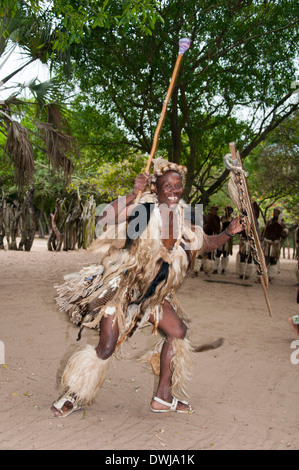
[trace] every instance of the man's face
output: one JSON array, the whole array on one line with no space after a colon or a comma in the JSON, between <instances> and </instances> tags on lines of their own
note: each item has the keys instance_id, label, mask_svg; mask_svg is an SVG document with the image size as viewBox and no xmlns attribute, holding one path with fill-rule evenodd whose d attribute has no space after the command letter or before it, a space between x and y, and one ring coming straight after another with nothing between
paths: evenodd
<instances>
[{"instance_id":1,"label":"man's face","mask_svg":"<svg viewBox=\"0 0 299 470\"><path fill-rule=\"evenodd\" d=\"M158 198L159 204L166 204L168 207L172 205L177 204L181 198L183 193L183 189L182 178L178 172L172 171L167 171L164 175L160 176L157 181L156 192Z\"/></svg>"},{"instance_id":2,"label":"man's face","mask_svg":"<svg viewBox=\"0 0 299 470\"><path fill-rule=\"evenodd\" d=\"M273 214L275 219L278 219L280 212L276 209L274 209Z\"/></svg>"}]
</instances>

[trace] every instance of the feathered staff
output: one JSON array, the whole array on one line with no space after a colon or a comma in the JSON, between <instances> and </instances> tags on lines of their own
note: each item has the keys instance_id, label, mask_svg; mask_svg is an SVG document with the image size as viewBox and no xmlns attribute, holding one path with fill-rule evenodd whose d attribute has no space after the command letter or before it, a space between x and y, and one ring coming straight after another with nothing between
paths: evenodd
<instances>
[{"instance_id":1,"label":"feathered staff","mask_svg":"<svg viewBox=\"0 0 299 470\"><path fill-rule=\"evenodd\" d=\"M179 52L176 61L172 76L165 99L164 100L162 109L159 121L155 132L152 146L148 161L146 166L145 173L149 173L151 164L157 148L158 144L159 137L165 118L167 110L167 107L173 91L178 73L180 69L184 53L188 50L191 44L191 40L188 38L182 38L179 42ZM142 192L143 191L139 191L136 198L136 202L140 199Z\"/></svg>"},{"instance_id":2,"label":"feathered staff","mask_svg":"<svg viewBox=\"0 0 299 470\"><path fill-rule=\"evenodd\" d=\"M228 186L229 193L232 200L238 209L240 213L244 218L246 228L245 229L249 242L254 263L257 267L257 271L264 293L265 298L270 316L272 316L271 308L266 290L269 285L267 270L263 251L261 245L256 225L256 221L253 213L251 200L246 178L246 173L244 170L239 152L236 151L235 143L229 143L231 154L225 155L224 160L225 167L230 170L230 180Z\"/></svg>"}]
</instances>

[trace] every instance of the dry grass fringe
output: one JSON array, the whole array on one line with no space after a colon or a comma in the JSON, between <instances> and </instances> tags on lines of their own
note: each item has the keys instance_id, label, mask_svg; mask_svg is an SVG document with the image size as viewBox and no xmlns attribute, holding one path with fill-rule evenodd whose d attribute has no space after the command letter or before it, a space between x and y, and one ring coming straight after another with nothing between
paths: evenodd
<instances>
[{"instance_id":1,"label":"dry grass fringe","mask_svg":"<svg viewBox=\"0 0 299 470\"><path fill-rule=\"evenodd\" d=\"M91 405L95 400L99 389L105 380L110 366L111 358L104 360L98 358L95 348L89 344L78 349L70 358L62 375L61 384L65 391L76 396L77 402L83 405Z\"/></svg>"},{"instance_id":2,"label":"dry grass fringe","mask_svg":"<svg viewBox=\"0 0 299 470\"><path fill-rule=\"evenodd\" d=\"M188 339L173 339L172 343L173 353L171 364L173 372L172 377L172 395L180 399L186 398L188 395L186 388L187 383L190 379L192 374L192 348Z\"/></svg>"}]
</instances>

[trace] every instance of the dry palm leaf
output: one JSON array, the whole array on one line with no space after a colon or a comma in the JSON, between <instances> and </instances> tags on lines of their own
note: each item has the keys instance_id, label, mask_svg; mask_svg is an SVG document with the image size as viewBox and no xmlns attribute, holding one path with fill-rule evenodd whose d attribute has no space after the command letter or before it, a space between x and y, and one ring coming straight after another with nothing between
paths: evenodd
<instances>
[{"instance_id":1,"label":"dry palm leaf","mask_svg":"<svg viewBox=\"0 0 299 470\"><path fill-rule=\"evenodd\" d=\"M67 177L71 175L73 166L71 159L69 156L74 147L73 137L70 134L70 130L66 120L58 106L52 104L47 106L47 122L36 122L36 126L45 133L46 150L52 165L55 170L62 168Z\"/></svg>"},{"instance_id":2,"label":"dry palm leaf","mask_svg":"<svg viewBox=\"0 0 299 470\"><path fill-rule=\"evenodd\" d=\"M18 122L12 120L7 122L7 137L4 149L14 164L16 179L18 186L22 187L25 182L32 180L34 171L33 149L29 137L27 129Z\"/></svg>"}]
</instances>

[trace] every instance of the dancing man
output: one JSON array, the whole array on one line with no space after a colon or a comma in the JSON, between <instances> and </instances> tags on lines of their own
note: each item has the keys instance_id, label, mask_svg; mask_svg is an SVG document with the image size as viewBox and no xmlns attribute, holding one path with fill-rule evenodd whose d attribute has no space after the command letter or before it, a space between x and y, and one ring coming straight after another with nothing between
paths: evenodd
<instances>
[{"instance_id":1,"label":"dancing man","mask_svg":"<svg viewBox=\"0 0 299 470\"><path fill-rule=\"evenodd\" d=\"M100 333L99 341L96 347L89 345L79 348L69 360L63 373L61 382L63 393L51 408L55 416L64 417L86 405L92 404L106 376L112 356L117 347L148 321L153 324L154 330L161 330L165 337L160 353L160 375L156 393L151 402L150 409L154 412L175 412L188 413L195 411L186 401L186 382L190 375L191 359L191 348L187 337L188 323L185 315L176 298L175 292L182 283L194 259L199 253L213 251L244 229L240 217L235 218L223 232L214 236L204 234L201 227L192 225L184 216L183 185L186 172L186 167L159 158L154 161L154 170L151 176L145 173L136 177L132 193L111 203L102 214L101 220L106 229L100 242L105 244L111 235L112 227L117 231L118 237L98 264L82 271L78 278L59 286L57 301L62 311L67 312L73 322L83 327L97 328ZM139 191L144 192L138 203L134 202ZM124 240L120 235L125 232Z\"/></svg>"}]
</instances>

